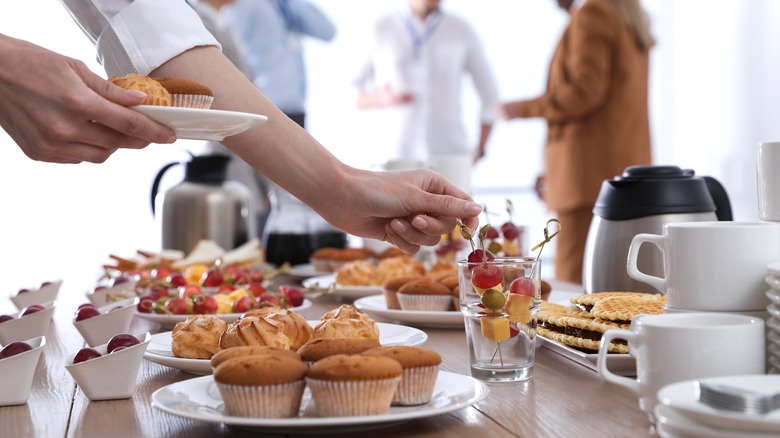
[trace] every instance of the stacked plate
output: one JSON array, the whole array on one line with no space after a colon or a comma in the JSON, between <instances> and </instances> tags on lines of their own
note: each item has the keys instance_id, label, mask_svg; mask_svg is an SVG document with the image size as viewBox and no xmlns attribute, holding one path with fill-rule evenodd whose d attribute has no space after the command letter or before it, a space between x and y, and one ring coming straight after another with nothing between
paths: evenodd
<instances>
[{"instance_id":1,"label":"stacked plate","mask_svg":"<svg viewBox=\"0 0 780 438\"><path fill-rule=\"evenodd\" d=\"M765 277L765 281L771 288L765 292L770 301L767 307L770 318L766 321L767 327L767 348L768 374L780 374L780 262L776 262L768 265L767 269L769 274Z\"/></svg>"},{"instance_id":2,"label":"stacked plate","mask_svg":"<svg viewBox=\"0 0 780 438\"><path fill-rule=\"evenodd\" d=\"M776 409L764 414L748 413L739 409L714 408L710 404L700 401L701 383L709 383L736 393L745 393L748 397L761 396L773 397L780 392L780 375L747 375L710 378L701 381L691 380L670 384L661 389L658 394L659 403L655 410L656 430L661 437L701 437L724 438L740 437L744 438L771 437L780 436L780 409Z\"/></svg>"}]
</instances>

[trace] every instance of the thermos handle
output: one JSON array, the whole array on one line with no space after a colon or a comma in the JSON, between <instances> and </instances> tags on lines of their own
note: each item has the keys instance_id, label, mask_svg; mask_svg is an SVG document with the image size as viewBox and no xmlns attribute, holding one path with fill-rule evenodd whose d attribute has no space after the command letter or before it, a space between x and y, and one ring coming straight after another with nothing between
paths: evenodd
<instances>
[{"instance_id":1,"label":"thermos handle","mask_svg":"<svg viewBox=\"0 0 780 438\"><path fill-rule=\"evenodd\" d=\"M627 268L629 276L635 280L649 284L655 288L663 294L666 294L666 282L665 278L656 277L643 273L638 269L637 264L639 251L643 243L647 242L655 244L663 252L663 242L665 237L661 235L643 233L635 235L630 245L627 263Z\"/></svg>"},{"instance_id":2,"label":"thermos handle","mask_svg":"<svg viewBox=\"0 0 780 438\"><path fill-rule=\"evenodd\" d=\"M716 216L719 221L733 221L733 216L729 198L727 192L720 182L713 178L705 175L703 178L705 182L716 207Z\"/></svg>"},{"instance_id":3,"label":"thermos handle","mask_svg":"<svg viewBox=\"0 0 780 438\"><path fill-rule=\"evenodd\" d=\"M155 177L151 190L151 206L153 217L155 214L155 199L158 192L160 183L165 172L170 168L181 163L177 162L173 162L166 165L160 169Z\"/></svg>"},{"instance_id":4,"label":"thermos handle","mask_svg":"<svg viewBox=\"0 0 780 438\"><path fill-rule=\"evenodd\" d=\"M616 384L627 387L638 395L640 391L638 380L622 376L615 374L608 369L607 362L608 347L610 342L614 339L620 339L625 340L629 345L636 340L636 333L628 330L618 329L612 329L604 332L601 339L597 360L597 366L598 372L604 380Z\"/></svg>"}]
</instances>

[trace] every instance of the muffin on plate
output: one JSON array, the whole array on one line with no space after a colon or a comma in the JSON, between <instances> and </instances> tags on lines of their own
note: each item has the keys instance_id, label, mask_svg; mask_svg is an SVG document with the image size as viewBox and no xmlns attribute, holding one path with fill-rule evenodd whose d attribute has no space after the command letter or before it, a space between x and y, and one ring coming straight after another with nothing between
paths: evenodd
<instances>
[{"instance_id":1,"label":"muffin on plate","mask_svg":"<svg viewBox=\"0 0 780 438\"><path fill-rule=\"evenodd\" d=\"M389 409L403 370L399 362L384 356L354 355L339 354L330 356L313 363L306 373L306 381L310 389L318 417L333 417L375 415L383 414Z\"/></svg>"},{"instance_id":2,"label":"muffin on plate","mask_svg":"<svg viewBox=\"0 0 780 438\"><path fill-rule=\"evenodd\" d=\"M380 343L377 340L364 338L317 338L309 341L298 349L297 353L304 363L310 364L326 357L338 354L358 354L374 348L380 347Z\"/></svg>"},{"instance_id":3,"label":"muffin on plate","mask_svg":"<svg viewBox=\"0 0 780 438\"><path fill-rule=\"evenodd\" d=\"M172 352L175 356L180 358L201 359L209 359L220 350L220 338L227 328L228 323L216 316L209 314L203 315L189 315L185 321L176 323L171 334L171 342Z\"/></svg>"},{"instance_id":4,"label":"muffin on plate","mask_svg":"<svg viewBox=\"0 0 780 438\"><path fill-rule=\"evenodd\" d=\"M431 401L440 365L442 360L439 354L432 350L414 346L382 346L364 352L363 355L376 355L388 357L397 361L401 364L403 371L401 380L393 398L392 405L417 405L427 403Z\"/></svg>"},{"instance_id":5,"label":"muffin on plate","mask_svg":"<svg viewBox=\"0 0 780 438\"><path fill-rule=\"evenodd\" d=\"M438 282L427 279L421 279L408 282L399 288L397 294L400 306L402 310L417 311L449 311L452 307L451 289Z\"/></svg>"},{"instance_id":6,"label":"muffin on plate","mask_svg":"<svg viewBox=\"0 0 780 438\"><path fill-rule=\"evenodd\" d=\"M124 76L112 77L109 80L114 84L128 90L137 90L146 93L146 98L143 105L165 106L171 106L171 98L170 94L165 87L156 80L150 77L137 74L138 73L132 73Z\"/></svg>"},{"instance_id":7,"label":"muffin on plate","mask_svg":"<svg viewBox=\"0 0 780 438\"><path fill-rule=\"evenodd\" d=\"M194 81L182 78L167 78L159 77L154 79L158 82L169 92L171 99L171 106L176 107L206 109L210 108L214 98L211 89L204 85Z\"/></svg>"},{"instance_id":8,"label":"muffin on plate","mask_svg":"<svg viewBox=\"0 0 780 438\"><path fill-rule=\"evenodd\" d=\"M357 309L350 305L345 304L326 313L317 325L313 330L312 338L364 338L378 341L380 336L379 328L374 320L367 314Z\"/></svg>"},{"instance_id":9,"label":"muffin on plate","mask_svg":"<svg viewBox=\"0 0 780 438\"><path fill-rule=\"evenodd\" d=\"M212 368L214 369L227 360L239 357L268 354L273 355L279 355L293 359L300 360L300 356L294 351L286 349L263 346L239 346L221 350L212 357L210 363Z\"/></svg>"},{"instance_id":10,"label":"muffin on plate","mask_svg":"<svg viewBox=\"0 0 780 438\"><path fill-rule=\"evenodd\" d=\"M304 378L307 367L299 360L273 354L266 354L233 358L225 361L215 368L213 378L222 397L227 415L239 417L268 418L290 418L298 415L306 382Z\"/></svg>"},{"instance_id":11,"label":"muffin on plate","mask_svg":"<svg viewBox=\"0 0 780 438\"><path fill-rule=\"evenodd\" d=\"M401 310L397 295L398 289L408 282L415 280L423 279L424 277L414 275L416 276L405 276L392 278L384 282L382 289L386 304L388 309L395 310Z\"/></svg>"}]
</instances>

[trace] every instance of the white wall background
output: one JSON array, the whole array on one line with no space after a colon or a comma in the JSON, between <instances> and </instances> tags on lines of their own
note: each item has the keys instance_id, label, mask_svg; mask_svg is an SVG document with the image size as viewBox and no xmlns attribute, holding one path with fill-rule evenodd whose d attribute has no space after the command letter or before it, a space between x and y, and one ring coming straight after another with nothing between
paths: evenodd
<instances>
[{"instance_id":1,"label":"white wall background","mask_svg":"<svg viewBox=\"0 0 780 438\"><path fill-rule=\"evenodd\" d=\"M719 179L727 186L738 220L756 220L755 146L759 141L780 140L778 129L780 80L780 30L773 22L780 12L780 4L771 0L727 0L716 4L702 0L645 0L659 43L652 56L651 109L655 161L659 164L676 164ZM168 162L186 159L186 149L198 149L200 142L181 141L173 145L153 145L141 151L118 151L104 164L57 165L32 161L0 130L0 270L7 295L24 286L34 286L47 279L64 278L71 291L90 288L110 254L130 256L138 249L157 249L159 242L149 203L149 189L157 170ZM404 0L316 0L335 20L340 32L333 43L308 43L307 54L310 75L309 130L344 161L363 168L377 164L372 139L382 128L369 114L356 112L349 82L363 47L362 40L373 17ZM497 74L499 89L505 99L529 97L543 91L549 58L567 18L552 0L445 0L444 8L468 17L480 31ZM475 198L500 214L507 192L517 205L516 221L531 224L535 236L548 215L528 189L539 170L545 127L539 119L500 124L495 128L488 155L474 172ZM27 40L86 62L95 73L105 74L95 61L92 47L56 0L28 0L0 5L0 33ZM476 112L473 93L468 89L465 115L476 141ZM165 182L173 185L180 176L174 173Z\"/></svg>"}]
</instances>

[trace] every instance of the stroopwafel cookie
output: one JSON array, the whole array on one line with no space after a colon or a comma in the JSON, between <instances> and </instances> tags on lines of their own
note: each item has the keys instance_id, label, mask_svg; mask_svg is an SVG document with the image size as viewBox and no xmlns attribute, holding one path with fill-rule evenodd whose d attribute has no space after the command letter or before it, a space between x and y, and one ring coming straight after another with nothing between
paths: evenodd
<instances>
[{"instance_id":1,"label":"stroopwafel cookie","mask_svg":"<svg viewBox=\"0 0 780 438\"><path fill-rule=\"evenodd\" d=\"M649 299L639 296L614 296L599 300L594 304L590 312L593 317L621 323L629 323L636 315L643 314L661 314L665 300Z\"/></svg>"},{"instance_id":2,"label":"stroopwafel cookie","mask_svg":"<svg viewBox=\"0 0 780 438\"><path fill-rule=\"evenodd\" d=\"M582 294L570 298L570 302L579 308L590 313L591 308L600 300L613 297L633 297L650 300L663 300L665 303L665 296L657 294L644 293L640 292L594 292L596 293Z\"/></svg>"}]
</instances>

